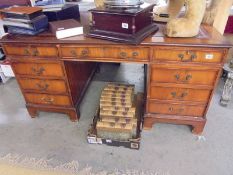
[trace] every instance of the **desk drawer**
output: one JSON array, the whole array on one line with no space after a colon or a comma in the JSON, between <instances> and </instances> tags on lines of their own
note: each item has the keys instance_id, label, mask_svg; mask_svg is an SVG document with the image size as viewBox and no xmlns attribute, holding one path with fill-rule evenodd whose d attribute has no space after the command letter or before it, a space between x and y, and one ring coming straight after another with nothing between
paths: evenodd
<instances>
[{"instance_id":1,"label":"desk drawer","mask_svg":"<svg viewBox=\"0 0 233 175\"><path fill-rule=\"evenodd\" d=\"M58 55L58 51L56 47L50 46L32 46L26 45L18 46L10 45L12 46L6 45L4 47L7 55L24 56L29 56L46 57L57 57Z\"/></svg>"},{"instance_id":2,"label":"desk drawer","mask_svg":"<svg viewBox=\"0 0 233 175\"><path fill-rule=\"evenodd\" d=\"M192 48L188 48L184 49L177 48L172 50L171 49L161 48L159 49L157 48L153 50L153 60L168 61L172 61L191 62L199 62L220 63L224 57L224 53L223 51L209 50L192 50Z\"/></svg>"},{"instance_id":3,"label":"desk drawer","mask_svg":"<svg viewBox=\"0 0 233 175\"><path fill-rule=\"evenodd\" d=\"M206 106L202 106L186 105L178 104L162 103L150 101L148 103L148 109L149 113L155 113L171 115L175 115L190 116L203 117L206 109Z\"/></svg>"},{"instance_id":4,"label":"desk drawer","mask_svg":"<svg viewBox=\"0 0 233 175\"><path fill-rule=\"evenodd\" d=\"M27 102L30 103L37 104L50 105L67 106L71 106L71 102L69 97L67 96L59 95L55 95L39 94L30 93L26 93L24 94Z\"/></svg>"},{"instance_id":5,"label":"desk drawer","mask_svg":"<svg viewBox=\"0 0 233 175\"><path fill-rule=\"evenodd\" d=\"M117 59L136 60L140 61L144 60L148 61L149 59L149 48L137 48L139 47L131 48L123 48L101 47L61 47L61 53L63 58L78 58L83 59L87 58L94 59L112 59L110 58Z\"/></svg>"},{"instance_id":6,"label":"desk drawer","mask_svg":"<svg viewBox=\"0 0 233 175\"><path fill-rule=\"evenodd\" d=\"M150 98L160 100L170 100L187 101L191 101L204 102L208 102L209 99L212 91L211 90L203 89L196 89L184 88L166 87L155 86L151 86L150 91Z\"/></svg>"},{"instance_id":7,"label":"desk drawer","mask_svg":"<svg viewBox=\"0 0 233 175\"><path fill-rule=\"evenodd\" d=\"M21 75L37 76L42 77L54 77L61 78L65 75L64 74L62 66L58 63L53 62L43 63L38 63L20 62L12 62L13 68L16 74Z\"/></svg>"},{"instance_id":8,"label":"desk drawer","mask_svg":"<svg viewBox=\"0 0 233 175\"><path fill-rule=\"evenodd\" d=\"M68 90L66 84L64 80L43 80L37 79L23 78L19 78L18 80L20 84L22 89L26 91L32 91L44 93L61 94L66 94Z\"/></svg>"},{"instance_id":9,"label":"desk drawer","mask_svg":"<svg viewBox=\"0 0 233 175\"><path fill-rule=\"evenodd\" d=\"M218 70L199 70L185 69L179 68L181 69L165 68L153 68L153 66L152 65L151 76L151 82L164 83L170 83L189 84L208 85L214 85L216 79L218 74Z\"/></svg>"}]
</instances>

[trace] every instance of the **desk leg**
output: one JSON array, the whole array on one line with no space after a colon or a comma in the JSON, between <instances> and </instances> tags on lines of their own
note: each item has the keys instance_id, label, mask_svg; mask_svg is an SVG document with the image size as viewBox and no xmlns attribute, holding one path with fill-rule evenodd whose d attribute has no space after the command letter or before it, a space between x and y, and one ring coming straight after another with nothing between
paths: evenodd
<instances>
[{"instance_id":1,"label":"desk leg","mask_svg":"<svg viewBox=\"0 0 233 175\"><path fill-rule=\"evenodd\" d=\"M221 99L220 101L221 105L226 106L227 106L227 105L231 99L231 96L233 88L233 72L229 72L227 78L227 79L225 83Z\"/></svg>"},{"instance_id":2,"label":"desk leg","mask_svg":"<svg viewBox=\"0 0 233 175\"><path fill-rule=\"evenodd\" d=\"M27 108L28 112L31 117L32 118L36 118L34 117L38 116L38 112L36 108L27 106Z\"/></svg>"},{"instance_id":3,"label":"desk leg","mask_svg":"<svg viewBox=\"0 0 233 175\"><path fill-rule=\"evenodd\" d=\"M80 113L78 109L76 110L71 110L67 112L67 115L69 115L71 121L74 122L78 121L80 117Z\"/></svg>"}]
</instances>

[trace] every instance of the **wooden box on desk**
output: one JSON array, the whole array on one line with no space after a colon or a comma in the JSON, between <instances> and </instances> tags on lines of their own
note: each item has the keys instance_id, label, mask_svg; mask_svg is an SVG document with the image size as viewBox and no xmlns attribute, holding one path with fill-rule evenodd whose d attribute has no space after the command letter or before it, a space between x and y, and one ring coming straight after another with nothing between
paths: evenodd
<instances>
[{"instance_id":1,"label":"wooden box on desk","mask_svg":"<svg viewBox=\"0 0 233 175\"><path fill-rule=\"evenodd\" d=\"M134 44L138 44L146 37L152 33L158 30L158 27L152 22L151 13L154 5L150 5L145 3L138 8L121 9L117 8L112 8L100 7L89 10L92 14L92 24L88 36L122 42Z\"/></svg>"}]
</instances>

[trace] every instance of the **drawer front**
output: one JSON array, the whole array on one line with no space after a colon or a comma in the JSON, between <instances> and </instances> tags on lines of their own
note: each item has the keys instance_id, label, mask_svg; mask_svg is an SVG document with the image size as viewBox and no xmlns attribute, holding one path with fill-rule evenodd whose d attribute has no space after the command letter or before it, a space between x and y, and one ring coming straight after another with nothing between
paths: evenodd
<instances>
[{"instance_id":1,"label":"drawer front","mask_svg":"<svg viewBox=\"0 0 233 175\"><path fill-rule=\"evenodd\" d=\"M67 89L65 81L61 80L47 80L33 79L25 78L21 78L18 80L21 86L21 88L27 91L34 91L48 93L58 93L62 94L67 93Z\"/></svg>"},{"instance_id":2,"label":"drawer front","mask_svg":"<svg viewBox=\"0 0 233 175\"><path fill-rule=\"evenodd\" d=\"M214 85L216 79L218 74L218 71L216 70L198 70L172 69L164 69L156 68L151 70L151 82L164 83L170 83L189 84L209 85Z\"/></svg>"},{"instance_id":3,"label":"drawer front","mask_svg":"<svg viewBox=\"0 0 233 175\"><path fill-rule=\"evenodd\" d=\"M60 78L64 76L63 69L61 65L57 63L35 63L17 62L12 62L13 68L16 74L23 75L37 76L48 77L60 77Z\"/></svg>"},{"instance_id":4,"label":"drawer front","mask_svg":"<svg viewBox=\"0 0 233 175\"><path fill-rule=\"evenodd\" d=\"M160 100L170 100L187 101L191 101L204 102L208 102L209 99L212 91L211 90L201 89L194 89L184 88L166 87L152 86L150 90L150 98Z\"/></svg>"},{"instance_id":5,"label":"drawer front","mask_svg":"<svg viewBox=\"0 0 233 175\"><path fill-rule=\"evenodd\" d=\"M87 58L100 59L110 59L108 58L120 59L133 60L144 61L142 60L148 61L149 59L149 48L118 48L104 47L106 48L98 47L61 47L61 53L64 58L78 58L83 59Z\"/></svg>"},{"instance_id":6,"label":"drawer front","mask_svg":"<svg viewBox=\"0 0 233 175\"><path fill-rule=\"evenodd\" d=\"M188 50L180 50L182 49L173 50L161 48L162 49L154 49L153 52L153 60L170 61L192 62L199 62L220 63L224 57L224 53L220 51L210 50Z\"/></svg>"},{"instance_id":7,"label":"drawer front","mask_svg":"<svg viewBox=\"0 0 233 175\"><path fill-rule=\"evenodd\" d=\"M31 55L30 51L30 47L27 45L19 46L15 46L11 45L13 46L4 45L4 50L5 48L6 55L14 55L25 56L29 56Z\"/></svg>"},{"instance_id":8,"label":"drawer front","mask_svg":"<svg viewBox=\"0 0 233 175\"><path fill-rule=\"evenodd\" d=\"M36 104L51 105L66 106L70 106L71 104L70 98L68 96L58 95L54 95L38 94L30 93L26 93L24 94L27 102L30 103Z\"/></svg>"},{"instance_id":9,"label":"drawer front","mask_svg":"<svg viewBox=\"0 0 233 175\"><path fill-rule=\"evenodd\" d=\"M58 55L58 51L56 47L50 46L30 46L26 45L22 46L9 46L7 45L4 47L7 55L30 56L47 57L57 57Z\"/></svg>"},{"instance_id":10,"label":"drawer front","mask_svg":"<svg viewBox=\"0 0 233 175\"><path fill-rule=\"evenodd\" d=\"M30 52L32 56L45 57L57 57L58 55L58 49L56 47L46 46L34 46L31 48L31 52Z\"/></svg>"},{"instance_id":11,"label":"drawer front","mask_svg":"<svg viewBox=\"0 0 233 175\"><path fill-rule=\"evenodd\" d=\"M154 102L150 101L149 103L148 101L148 111L151 113L155 113L171 115L175 115L190 116L203 117L205 112L206 107L204 106L198 106L184 105L176 104L162 103Z\"/></svg>"}]
</instances>

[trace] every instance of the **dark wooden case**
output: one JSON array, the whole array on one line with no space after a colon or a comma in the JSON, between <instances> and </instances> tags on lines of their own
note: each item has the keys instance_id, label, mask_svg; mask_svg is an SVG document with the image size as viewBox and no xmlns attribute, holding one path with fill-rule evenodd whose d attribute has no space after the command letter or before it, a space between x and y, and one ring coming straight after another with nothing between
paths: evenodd
<instances>
[{"instance_id":1,"label":"dark wooden case","mask_svg":"<svg viewBox=\"0 0 233 175\"><path fill-rule=\"evenodd\" d=\"M145 3L138 8L126 9L116 9L101 7L89 10L92 14L92 24L89 31L88 36L93 37L127 43L134 44L138 44L146 37L152 33L158 30L157 25L153 23L151 16L151 12L154 5L149 5Z\"/></svg>"}]
</instances>

